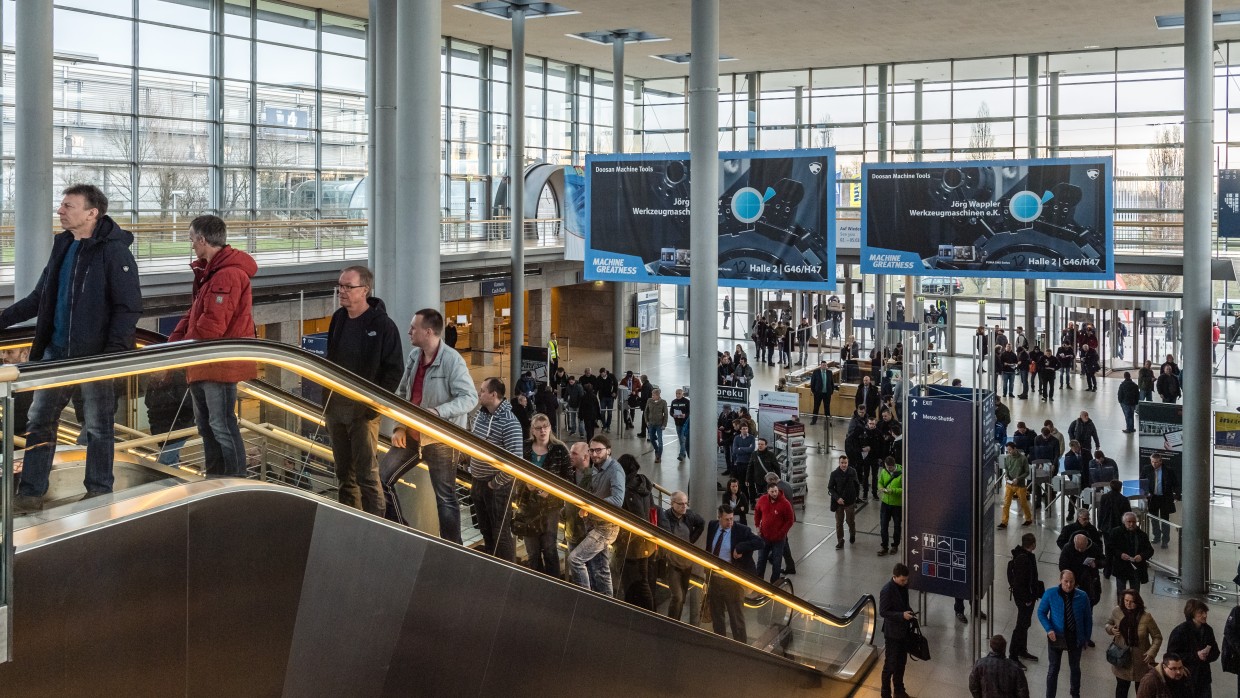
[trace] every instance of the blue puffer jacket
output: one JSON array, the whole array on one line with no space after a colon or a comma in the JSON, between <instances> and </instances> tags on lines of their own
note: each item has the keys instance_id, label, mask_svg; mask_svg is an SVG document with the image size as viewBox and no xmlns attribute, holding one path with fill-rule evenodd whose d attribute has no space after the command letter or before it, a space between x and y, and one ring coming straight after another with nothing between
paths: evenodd
<instances>
[{"instance_id":1,"label":"blue puffer jacket","mask_svg":"<svg viewBox=\"0 0 1240 698\"><path fill-rule=\"evenodd\" d=\"M1055 631L1057 638L1062 638L1064 631L1064 617L1065 605L1060 586L1056 585L1046 590L1043 595L1037 611L1038 618L1047 633ZM1076 643L1083 648L1092 634L1092 608L1087 594L1077 587L1073 592L1072 602L1076 624Z\"/></svg>"},{"instance_id":2,"label":"blue puffer jacket","mask_svg":"<svg viewBox=\"0 0 1240 698\"><path fill-rule=\"evenodd\" d=\"M129 350L134 347L135 328L142 312L142 300L137 264L129 248L135 238L105 215L98 222L91 237L81 240L72 276L69 347L64 347L69 358ZM72 232L64 231L55 237L52 253L34 290L0 313L0 329L38 316L30 356L31 361L40 360L52 340L61 266L73 237Z\"/></svg>"}]
</instances>

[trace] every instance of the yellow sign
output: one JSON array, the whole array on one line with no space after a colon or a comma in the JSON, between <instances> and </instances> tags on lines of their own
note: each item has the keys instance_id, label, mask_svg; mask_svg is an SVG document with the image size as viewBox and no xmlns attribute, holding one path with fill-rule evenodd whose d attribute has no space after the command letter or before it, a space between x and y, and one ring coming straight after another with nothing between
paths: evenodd
<instances>
[{"instance_id":1,"label":"yellow sign","mask_svg":"<svg viewBox=\"0 0 1240 698\"><path fill-rule=\"evenodd\" d=\"M1224 412L1215 412L1215 447L1220 450L1240 450L1240 413Z\"/></svg>"},{"instance_id":2,"label":"yellow sign","mask_svg":"<svg viewBox=\"0 0 1240 698\"><path fill-rule=\"evenodd\" d=\"M637 327L630 327L625 328L625 335L626 339L634 339L640 337L640 329Z\"/></svg>"}]
</instances>

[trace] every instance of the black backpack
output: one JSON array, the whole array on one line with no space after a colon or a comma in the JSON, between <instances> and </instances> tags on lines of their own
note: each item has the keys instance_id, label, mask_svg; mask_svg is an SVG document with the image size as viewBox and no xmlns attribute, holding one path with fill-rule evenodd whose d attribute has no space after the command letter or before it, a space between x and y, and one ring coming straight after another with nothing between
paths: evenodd
<instances>
[{"instance_id":1,"label":"black backpack","mask_svg":"<svg viewBox=\"0 0 1240 698\"><path fill-rule=\"evenodd\" d=\"M652 522L652 512L656 512L653 495L653 487L647 477L637 473L630 480L636 479L641 481L644 486L640 488L626 485L626 489L622 507L647 522ZM626 559L643 559L652 556L657 548L656 544L645 537L627 534L622 548ZM644 494L638 492L639 488L644 490Z\"/></svg>"}]
</instances>

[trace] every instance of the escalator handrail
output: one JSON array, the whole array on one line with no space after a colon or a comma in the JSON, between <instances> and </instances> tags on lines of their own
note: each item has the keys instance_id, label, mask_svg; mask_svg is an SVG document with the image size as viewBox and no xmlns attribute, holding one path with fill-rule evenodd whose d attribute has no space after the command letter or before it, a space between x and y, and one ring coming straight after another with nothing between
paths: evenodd
<instances>
[{"instance_id":1,"label":"escalator handrail","mask_svg":"<svg viewBox=\"0 0 1240 698\"><path fill-rule=\"evenodd\" d=\"M21 364L13 386L20 392L224 361L255 361L291 371L376 410L381 415L444 442L452 443L455 449L485 461L516 478L551 493L660 546L697 563L713 573L729 578L830 626L845 627L860 616L861 610L876 603L872 595L864 595L843 617L787 593L759 579L713 560L701 549L671 535L643 519L569 483L477 437L465 429L445 421L318 356L289 345L266 340L228 339L204 341L185 341L148 346L144 349L79 358Z\"/></svg>"}]
</instances>

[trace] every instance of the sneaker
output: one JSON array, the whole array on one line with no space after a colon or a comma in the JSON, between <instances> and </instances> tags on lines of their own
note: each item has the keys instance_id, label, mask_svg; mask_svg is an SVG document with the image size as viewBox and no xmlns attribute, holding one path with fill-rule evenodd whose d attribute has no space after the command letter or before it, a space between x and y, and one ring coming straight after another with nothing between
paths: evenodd
<instances>
[{"instance_id":1,"label":"sneaker","mask_svg":"<svg viewBox=\"0 0 1240 698\"><path fill-rule=\"evenodd\" d=\"M12 507L13 505L14 516L29 515L43 510L43 497L24 495L18 495L13 498Z\"/></svg>"},{"instance_id":2,"label":"sneaker","mask_svg":"<svg viewBox=\"0 0 1240 698\"><path fill-rule=\"evenodd\" d=\"M963 624L968 624L968 620L964 613L960 612L961 613L956 613L956 617L959 622Z\"/></svg>"}]
</instances>

